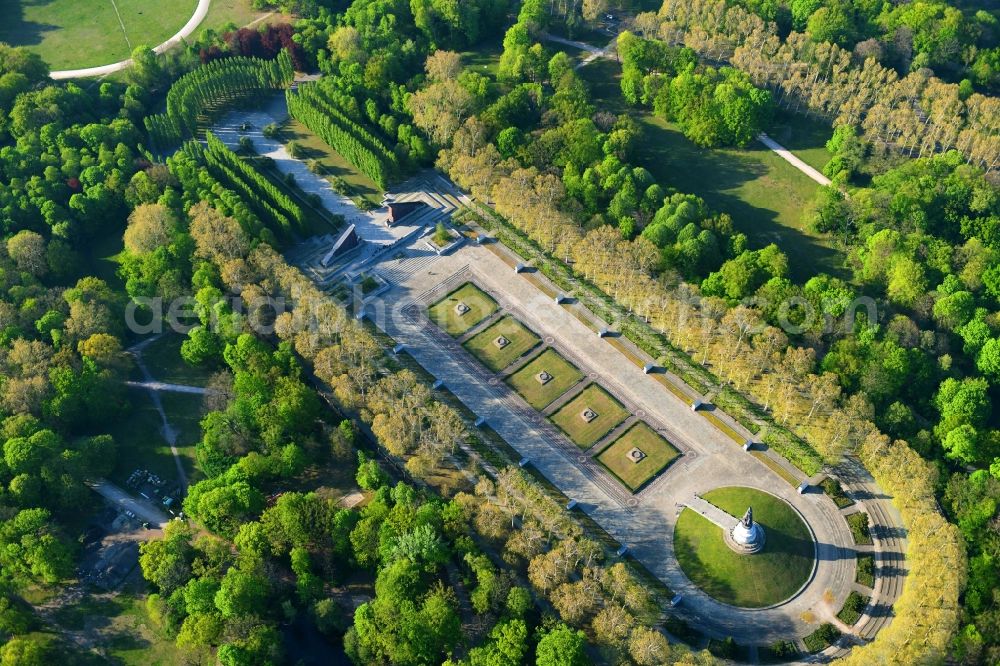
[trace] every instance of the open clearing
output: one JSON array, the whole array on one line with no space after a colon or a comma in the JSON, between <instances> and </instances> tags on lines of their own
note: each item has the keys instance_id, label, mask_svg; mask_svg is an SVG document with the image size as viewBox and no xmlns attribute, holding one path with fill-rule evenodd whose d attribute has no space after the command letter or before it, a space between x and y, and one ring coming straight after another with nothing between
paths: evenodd
<instances>
[{"instance_id":1,"label":"open clearing","mask_svg":"<svg viewBox=\"0 0 1000 666\"><path fill-rule=\"evenodd\" d=\"M629 416L625 408L613 397L599 385L592 384L552 415L552 421L579 447L585 450L594 445ZM586 409L595 412L597 416L588 422L583 415Z\"/></svg>"},{"instance_id":2,"label":"open clearing","mask_svg":"<svg viewBox=\"0 0 1000 666\"><path fill-rule=\"evenodd\" d=\"M635 493L656 476L681 454L677 449L644 422L638 422L597 457L599 462L631 490ZM637 463L629 458L629 452L637 448L646 456Z\"/></svg>"},{"instance_id":3,"label":"open clearing","mask_svg":"<svg viewBox=\"0 0 1000 666\"><path fill-rule=\"evenodd\" d=\"M429 318L449 334L453 336L460 336L494 313L498 308L497 303L487 294L471 283L466 283L429 307ZM460 314L456 309L463 302L470 310L464 314Z\"/></svg>"},{"instance_id":4,"label":"open clearing","mask_svg":"<svg viewBox=\"0 0 1000 666\"><path fill-rule=\"evenodd\" d=\"M758 490L741 487L726 487L705 493L702 498L737 518L741 517L749 506L753 507L754 519L765 529L766 541L763 551L752 555L737 554L726 545L721 528L690 509L685 509L678 519L674 533L674 547L678 562L688 578L708 594L723 603L745 608L760 608L774 605L794 595L810 576L814 561L814 543L804 522L788 504L774 496Z\"/></svg>"},{"instance_id":5,"label":"open clearing","mask_svg":"<svg viewBox=\"0 0 1000 666\"><path fill-rule=\"evenodd\" d=\"M241 27L270 15L267 20L260 22L274 24L284 22L290 22L292 18L284 15L254 9L251 5L250 0L212 0L208 13L198 30L210 29L219 30L230 25Z\"/></svg>"},{"instance_id":6,"label":"open clearing","mask_svg":"<svg viewBox=\"0 0 1000 666\"><path fill-rule=\"evenodd\" d=\"M744 149L703 149L687 139L677 126L649 114L639 117L644 133L637 152L637 161L650 170L660 183L702 197L711 209L730 214L737 229L747 234L752 247L759 248L775 242L788 256L791 275L797 280L813 275L818 269L841 277L843 257L830 240L812 232L803 224L803 212L813 200L818 188L816 183L756 140Z\"/></svg>"},{"instance_id":7,"label":"open clearing","mask_svg":"<svg viewBox=\"0 0 1000 666\"><path fill-rule=\"evenodd\" d=\"M833 131L828 123L800 114L784 110L777 111L767 132L770 137L792 152L800 159L810 166L821 171L831 157L825 146L826 142L832 137Z\"/></svg>"},{"instance_id":8,"label":"open clearing","mask_svg":"<svg viewBox=\"0 0 1000 666\"><path fill-rule=\"evenodd\" d=\"M177 471L170 448L162 433L162 422L145 389L131 389L129 395L133 402L133 406L129 413L109 425L108 432L113 436L117 446L116 465L109 479L124 487L126 480L134 469L145 469L178 486ZM161 398L168 420L178 431L177 448L190 483L197 480L195 453L195 445L200 438L201 396L181 393L161 393Z\"/></svg>"},{"instance_id":9,"label":"open clearing","mask_svg":"<svg viewBox=\"0 0 1000 666\"><path fill-rule=\"evenodd\" d=\"M747 234L753 249L775 243L788 255L792 277L798 279L810 278L818 269L842 277L846 274L842 267L844 257L831 240L811 231L803 224L802 213L815 196L818 184L756 140L743 149L731 148L709 149L699 147L685 137L678 127L652 115L650 111L627 106L620 92L620 66L612 60L600 60L578 70L586 81L599 108L617 114L628 112L634 115L643 130L633 161L649 170L661 185L702 197L712 210L729 214L739 230ZM778 113L766 132L810 166L820 169L829 158L824 144L833 132L820 123L791 113Z\"/></svg>"},{"instance_id":10,"label":"open clearing","mask_svg":"<svg viewBox=\"0 0 1000 666\"><path fill-rule=\"evenodd\" d=\"M184 362L180 354L181 345L188 338L184 335L172 332L168 332L144 348L142 354L145 363L156 380L167 383L203 387L207 385L213 373L212 369L200 367L193 367Z\"/></svg>"},{"instance_id":11,"label":"open clearing","mask_svg":"<svg viewBox=\"0 0 1000 666\"><path fill-rule=\"evenodd\" d=\"M540 339L516 319L508 315L498 321L465 342L464 346L483 363L493 371L497 372L508 366L516 360L539 344ZM507 344L502 346L497 341L501 337L507 340Z\"/></svg>"},{"instance_id":12,"label":"open clearing","mask_svg":"<svg viewBox=\"0 0 1000 666\"><path fill-rule=\"evenodd\" d=\"M0 41L16 46L25 46L42 57L53 70L81 68L104 65L127 59L130 55L129 43L133 47L144 44L153 47L170 38L187 22L194 12L198 0L162 0L155 2L138 0L89 0L53 0L46 2L30 2L23 0L0 0Z\"/></svg>"},{"instance_id":13,"label":"open clearing","mask_svg":"<svg viewBox=\"0 0 1000 666\"><path fill-rule=\"evenodd\" d=\"M582 373L553 349L548 349L506 380L533 408L540 410L552 402L583 378ZM548 373L552 378L544 384L536 377L543 372Z\"/></svg>"}]
</instances>

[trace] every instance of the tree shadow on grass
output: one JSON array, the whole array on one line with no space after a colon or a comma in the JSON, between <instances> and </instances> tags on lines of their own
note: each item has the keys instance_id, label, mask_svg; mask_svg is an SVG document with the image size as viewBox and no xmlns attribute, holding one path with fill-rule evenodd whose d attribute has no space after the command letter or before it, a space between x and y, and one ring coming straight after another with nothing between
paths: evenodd
<instances>
[{"instance_id":1,"label":"tree shadow on grass","mask_svg":"<svg viewBox=\"0 0 1000 666\"><path fill-rule=\"evenodd\" d=\"M774 242L789 256L792 278L802 279L810 278L819 269L840 277L845 277L841 254L810 234L781 222L776 211L752 204L734 193L749 183L767 177L771 169L755 155L769 152L763 145L751 144L741 154L730 151L702 148L690 141L676 128L665 124L658 119L646 115L642 124L644 132L636 161L650 170L662 186L673 188L680 192L694 194L703 198L711 210L730 214L737 230L746 233L752 248L760 248ZM788 197L789 193L775 186L773 196L776 202Z\"/></svg>"},{"instance_id":2,"label":"tree shadow on grass","mask_svg":"<svg viewBox=\"0 0 1000 666\"><path fill-rule=\"evenodd\" d=\"M46 5L50 4L51 0L0 0L0 42L6 42L14 46L34 46L41 43L46 32L60 30L61 26L27 20L24 16L24 8L29 6L33 7Z\"/></svg>"},{"instance_id":3,"label":"tree shadow on grass","mask_svg":"<svg viewBox=\"0 0 1000 666\"><path fill-rule=\"evenodd\" d=\"M825 142L831 138L833 131L828 123L803 114L796 114L789 111L782 110L777 112L767 130L768 135L773 139L790 150L795 151L807 150L825 147Z\"/></svg>"}]
</instances>

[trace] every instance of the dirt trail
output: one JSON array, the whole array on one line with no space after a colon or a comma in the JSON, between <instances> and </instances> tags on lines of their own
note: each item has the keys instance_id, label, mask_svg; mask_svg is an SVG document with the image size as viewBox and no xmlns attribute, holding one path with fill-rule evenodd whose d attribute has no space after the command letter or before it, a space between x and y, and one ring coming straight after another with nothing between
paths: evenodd
<instances>
[{"instance_id":1,"label":"dirt trail","mask_svg":"<svg viewBox=\"0 0 1000 666\"><path fill-rule=\"evenodd\" d=\"M159 414L162 422L161 433L170 448L176 467L181 488L181 496L185 495L188 487L188 481L181 458L176 446L178 430L170 424L162 404L158 389L153 386L157 383L149 371L143 360L143 350L161 337L162 333L144 340L126 350L133 355L143 376L145 387L155 408Z\"/></svg>"}]
</instances>

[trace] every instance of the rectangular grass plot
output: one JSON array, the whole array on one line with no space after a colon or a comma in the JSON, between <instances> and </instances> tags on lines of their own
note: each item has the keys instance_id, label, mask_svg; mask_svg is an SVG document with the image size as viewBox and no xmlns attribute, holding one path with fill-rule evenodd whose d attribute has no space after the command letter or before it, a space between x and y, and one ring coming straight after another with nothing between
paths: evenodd
<instances>
[{"instance_id":1,"label":"rectangular grass plot","mask_svg":"<svg viewBox=\"0 0 1000 666\"><path fill-rule=\"evenodd\" d=\"M428 314L431 320L441 328L451 335L456 337L460 336L496 312L499 307L495 300L472 283L466 283L429 307Z\"/></svg>"},{"instance_id":2,"label":"rectangular grass plot","mask_svg":"<svg viewBox=\"0 0 1000 666\"><path fill-rule=\"evenodd\" d=\"M600 440L629 416L628 412L619 402L600 386L592 384L552 415L551 419L580 449L588 449Z\"/></svg>"},{"instance_id":3,"label":"rectangular grass plot","mask_svg":"<svg viewBox=\"0 0 1000 666\"><path fill-rule=\"evenodd\" d=\"M540 343L540 338L514 318L508 315L466 341L463 345L491 370L497 372L508 366Z\"/></svg>"},{"instance_id":4,"label":"rectangular grass plot","mask_svg":"<svg viewBox=\"0 0 1000 666\"><path fill-rule=\"evenodd\" d=\"M515 390L535 409L541 410L581 380L584 374L553 349L548 349L507 379L508 384Z\"/></svg>"},{"instance_id":5,"label":"rectangular grass plot","mask_svg":"<svg viewBox=\"0 0 1000 666\"><path fill-rule=\"evenodd\" d=\"M661 472L679 456L680 452L669 442L644 422L639 422L621 436L598 456L598 461L632 491L636 492Z\"/></svg>"}]
</instances>

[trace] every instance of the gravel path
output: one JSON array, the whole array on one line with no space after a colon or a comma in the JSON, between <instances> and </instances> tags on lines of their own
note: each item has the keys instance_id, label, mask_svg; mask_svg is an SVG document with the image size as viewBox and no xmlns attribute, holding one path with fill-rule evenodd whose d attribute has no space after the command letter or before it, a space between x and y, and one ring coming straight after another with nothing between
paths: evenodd
<instances>
[{"instance_id":1,"label":"gravel path","mask_svg":"<svg viewBox=\"0 0 1000 666\"><path fill-rule=\"evenodd\" d=\"M204 395L209 391L203 387L175 384L152 380L154 381L128 381L124 383L131 388L141 388L153 391L160 391L182 393Z\"/></svg>"},{"instance_id":2,"label":"gravel path","mask_svg":"<svg viewBox=\"0 0 1000 666\"><path fill-rule=\"evenodd\" d=\"M779 144L772 139L765 133L761 133L757 138L767 147L817 183L825 186L831 184L831 180L817 170L804 162L790 151Z\"/></svg>"}]
</instances>

